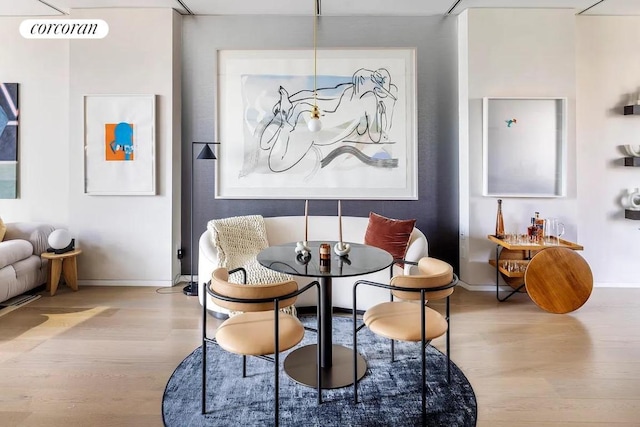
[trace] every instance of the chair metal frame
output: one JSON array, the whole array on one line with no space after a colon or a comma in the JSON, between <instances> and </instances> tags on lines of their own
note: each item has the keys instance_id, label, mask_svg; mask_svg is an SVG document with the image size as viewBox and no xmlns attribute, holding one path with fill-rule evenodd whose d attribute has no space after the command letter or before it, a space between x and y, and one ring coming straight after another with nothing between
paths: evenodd
<instances>
[{"instance_id":1,"label":"chair metal frame","mask_svg":"<svg viewBox=\"0 0 640 427\"><path fill-rule=\"evenodd\" d=\"M450 382L450 358L449 354L450 344L450 324L449 320L450 314L449 299L450 298L446 297L446 313L445 318L447 322L446 345L446 351L448 360L447 369L447 382ZM402 259L395 259L389 270L390 276L389 274L390 281L393 277L393 266L398 263L407 264L414 266L417 266L419 263L415 261L411 261ZM394 362L395 360L395 340L391 339L391 361ZM394 296L392 291L390 291L390 301L394 301ZM429 292L436 292L430 289L429 288ZM454 275L457 280L457 276L454 273ZM454 287L454 285L450 287Z\"/></svg>"},{"instance_id":2,"label":"chair metal frame","mask_svg":"<svg viewBox=\"0 0 640 427\"><path fill-rule=\"evenodd\" d=\"M274 325L275 351L273 357L264 355L254 356L262 359L270 361L274 363L275 401L274 413L275 425L279 426L279 376L280 360L279 325L279 319L280 301L295 297L316 286L319 299L320 297L320 287L318 281L314 281L296 291L282 296L274 298L249 299L245 298L235 298L220 294L212 290L209 281L205 287L207 293L212 297L225 301L237 303L262 303L273 302L274 306ZM211 343L219 345L214 337L207 337L207 296L205 295L203 304L202 331L202 415L207 414L206 405L206 398L207 344ZM322 404L322 385L321 370L318 368L317 379L317 388L318 404ZM247 273L245 269L241 267L234 269L228 271L229 276L240 271L243 275L243 284L246 284ZM246 355L242 355L242 377L246 378ZM319 365L320 356L322 350L320 340L318 340L317 351L316 357ZM317 319L317 333L320 334L321 328L320 313L318 308ZM306 327L305 326L305 330L314 330Z\"/></svg>"},{"instance_id":3,"label":"chair metal frame","mask_svg":"<svg viewBox=\"0 0 640 427\"><path fill-rule=\"evenodd\" d=\"M393 302L393 291L420 292L421 316L421 380L422 420L423 426L426 421L426 357L425 352L426 346L431 342L426 340L425 313L426 304L428 300L424 297L428 293L442 291L453 288L457 285L459 280L456 274L453 272L453 279L449 283L444 285L425 288L410 288L397 286L366 280L359 280L354 283L353 290L353 351L354 373L354 403L358 404L358 381L355 368L357 361L357 333L367 325L365 324L357 325L357 314L355 308L357 305L357 290L359 285L371 286L389 289L391 296L390 301ZM450 382L450 339L449 335L450 331L450 304L449 295L445 297L446 299L446 312L445 319L447 323L446 342L447 364L447 382ZM394 355L394 341L392 338L391 343L392 362L395 360ZM401 260L396 260L396 262L401 262L413 265L417 265L417 263Z\"/></svg>"}]
</instances>

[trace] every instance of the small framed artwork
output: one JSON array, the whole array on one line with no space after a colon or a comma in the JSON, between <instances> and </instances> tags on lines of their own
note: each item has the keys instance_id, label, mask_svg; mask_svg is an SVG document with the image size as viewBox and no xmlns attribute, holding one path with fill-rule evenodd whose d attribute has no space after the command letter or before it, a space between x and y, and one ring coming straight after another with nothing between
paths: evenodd
<instances>
[{"instance_id":1,"label":"small framed artwork","mask_svg":"<svg viewBox=\"0 0 640 427\"><path fill-rule=\"evenodd\" d=\"M18 116L19 112L18 103L18 83L0 83L0 199L17 199L18 155Z\"/></svg>"},{"instance_id":2,"label":"small framed artwork","mask_svg":"<svg viewBox=\"0 0 640 427\"><path fill-rule=\"evenodd\" d=\"M155 195L155 95L85 95L84 100L85 182L85 193L92 195Z\"/></svg>"},{"instance_id":3,"label":"small framed artwork","mask_svg":"<svg viewBox=\"0 0 640 427\"><path fill-rule=\"evenodd\" d=\"M493 98L485 97L483 103L483 195L501 197L563 197L566 191L565 167L566 161L566 120L567 98Z\"/></svg>"},{"instance_id":4,"label":"small framed artwork","mask_svg":"<svg viewBox=\"0 0 640 427\"><path fill-rule=\"evenodd\" d=\"M220 147L222 161L217 169L216 198L344 199L416 200L418 192L415 49L384 49L326 49L317 52L317 69L314 65L314 52L309 50L222 50L218 52L218 140L223 141ZM314 106L320 109L321 129L313 131L308 128Z\"/></svg>"}]
</instances>

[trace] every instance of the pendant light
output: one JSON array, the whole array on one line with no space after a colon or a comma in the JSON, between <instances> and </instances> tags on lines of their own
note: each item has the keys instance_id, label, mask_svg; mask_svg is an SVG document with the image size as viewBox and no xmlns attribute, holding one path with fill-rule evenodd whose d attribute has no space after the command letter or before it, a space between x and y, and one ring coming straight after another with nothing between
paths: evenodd
<instances>
[{"instance_id":1,"label":"pendant light","mask_svg":"<svg viewBox=\"0 0 640 427\"><path fill-rule=\"evenodd\" d=\"M321 130L322 126L320 119L320 111L317 105L317 23L319 12L320 5L319 2L321 0L315 0L314 15L313 35L314 55L314 87L313 94L314 104L311 113L311 118L308 123L308 129L312 132L317 132Z\"/></svg>"}]
</instances>

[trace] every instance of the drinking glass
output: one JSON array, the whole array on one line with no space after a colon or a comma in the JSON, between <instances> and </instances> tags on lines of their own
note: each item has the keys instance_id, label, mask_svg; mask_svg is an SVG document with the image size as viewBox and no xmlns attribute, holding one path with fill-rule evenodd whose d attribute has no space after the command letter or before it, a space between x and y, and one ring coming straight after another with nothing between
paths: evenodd
<instances>
[{"instance_id":1,"label":"drinking glass","mask_svg":"<svg viewBox=\"0 0 640 427\"><path fill-rule=\"evenodd\" d=\"M546 243L552 245L560 245L560 238L565 234L565 228L563 223L557 218L546 218L544 224L544 232Z\"/></svg>"}]
</instances>

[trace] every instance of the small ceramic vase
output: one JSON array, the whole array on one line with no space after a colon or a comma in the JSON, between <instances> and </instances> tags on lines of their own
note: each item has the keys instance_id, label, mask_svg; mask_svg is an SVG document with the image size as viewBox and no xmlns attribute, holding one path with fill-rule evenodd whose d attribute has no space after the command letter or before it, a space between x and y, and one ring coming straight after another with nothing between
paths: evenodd
<instances>
[{"instance_id":1,"label":"small ceramic vase","mask_svg":"<svg viewBox=\"0 0 640 427\"><path fill-rule=\"evenodd\" d=\"M633 190L628 190L627 194L624 195L621 199L621 203L625 208L629 210L640 211L640 189L637 188Z\"/></svg>"}]
</instances>

